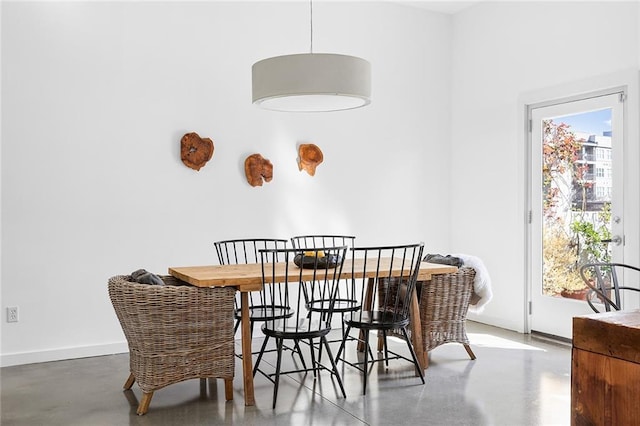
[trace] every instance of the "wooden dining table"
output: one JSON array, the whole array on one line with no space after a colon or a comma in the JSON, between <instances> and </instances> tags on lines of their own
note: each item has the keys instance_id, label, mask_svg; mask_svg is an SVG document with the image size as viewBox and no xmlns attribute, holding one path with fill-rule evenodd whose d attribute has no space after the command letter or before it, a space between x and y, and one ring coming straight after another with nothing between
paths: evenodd
<instances>
[{"instance_id":1,"label":"wooden dining table","mask_svg":"<svg viewBox=\"0 0 640 426\"><path fill-rule=\"evenodd\" d=\"M241 337L244 393L246 406L255 405L251 341L251 333L249 315L249 302L248 293L261 290L263 281L262 266L259 262L254 264L217 265L174 267L168 269L169 274L192 285L200 287L234 287L240 292L241 304ZM427 366L427 354L424 350L421 330L418 299L414 290L412 298L410 330L412 342L419 362L423 369ZM348 259L344 261L341 279L359 278L368 277L375 274L377 258L369 258L366 265L363 259ZM432 275L449 273L458 271L455 266L421 262L418 277L418 281L429 281ZM285 262L275 264L275 279L284 281L287 275L296 276L300 274L299 268L290 262L288 272ZM402 262L391 262L391 258L380 258L380 268L389 268L392 264L391 275L396 276L406 275L406 268L403 275ZM303 269L301 279L306 280L314 280L314 269ZM268 278L271 278L271 266L269 266L270 273Z\"/></svg>"}]
</instances>

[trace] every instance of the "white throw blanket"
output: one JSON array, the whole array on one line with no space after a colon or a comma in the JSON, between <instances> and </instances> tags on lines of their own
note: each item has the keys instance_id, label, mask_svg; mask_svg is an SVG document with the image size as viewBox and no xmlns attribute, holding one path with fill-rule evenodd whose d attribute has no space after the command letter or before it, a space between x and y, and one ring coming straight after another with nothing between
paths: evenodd
<instances>
[{"instance_id":1,"label":"white throw blanket","mask_svg":"<svg viewBox=\"0 0 640 426\"><path fill-rule=\"evenodd\" d=\"M475 256L464 254L452 254L451 256L457 257L462 260L464 265L473 268L476 272L474 283L474 292L479 298L476 303L469 305L469 311L477 314L481 313L492 298L491 280L488 272L482 260Z\"/></svg>"}]
</instances>

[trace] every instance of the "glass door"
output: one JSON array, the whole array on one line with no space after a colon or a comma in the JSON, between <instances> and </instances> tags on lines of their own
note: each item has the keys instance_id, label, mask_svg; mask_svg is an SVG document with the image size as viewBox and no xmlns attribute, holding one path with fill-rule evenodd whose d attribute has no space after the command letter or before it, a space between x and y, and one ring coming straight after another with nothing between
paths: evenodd
<instances>
[{"instance_id":1,"label":"glass door","mask_svg":"<svg viewBox=\"0 0 640 426\"><path fill-rule=\"evenodd\" d=\"M571 338L573 316L593 313L585 301L586 287L579 274L579 268L583 263L597 262L622 261L624 244L622 165L623 104L620 92L612 94L530 108L531 125L530 228L531 277L532 281L530 310L531 330L567 338Z\"/></svg>"}]
</instances>

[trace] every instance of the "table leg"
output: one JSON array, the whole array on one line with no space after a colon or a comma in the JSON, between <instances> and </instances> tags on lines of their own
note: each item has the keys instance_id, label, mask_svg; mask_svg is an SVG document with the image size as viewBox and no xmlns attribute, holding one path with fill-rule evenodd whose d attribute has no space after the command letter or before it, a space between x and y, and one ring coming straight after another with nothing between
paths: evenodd
<instances>
[{"instance_id":1,"label":"table leg","mask_svg":"<svg viewBox=\"0 0 640 426\"><path fill-rule=\"evenodd\" d=\"M424 371L428 365L428 353L426 353L424 349L422 332L421 327L419 304L415 287L412 292L410 311L410 322L409 326L411 333L411 340L419 363Z\"/></svg>"},{"instance_id":2,"label":"table leg","mask_svg":"<svg viewBox=\"0 0 640 426\"><path fill-rule=\"evenodd\" d=\"M241 292L241 334L242 352L243 374L244 385L245 405L247 406L251 406L255 405L252 359L251 339L252 339L250 326L249 313L249 307L248 292Z\"/></svg>"}]
</instances>

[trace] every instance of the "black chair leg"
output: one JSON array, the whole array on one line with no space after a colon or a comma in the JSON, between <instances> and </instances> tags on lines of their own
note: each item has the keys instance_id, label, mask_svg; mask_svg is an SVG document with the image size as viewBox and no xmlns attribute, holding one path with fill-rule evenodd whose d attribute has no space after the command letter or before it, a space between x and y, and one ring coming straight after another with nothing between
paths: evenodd
<instances>
[{"instance_id":1,"label":"black chair leg","mask_svg":"<svg viewBox=\"0 0 640 426\"><path fill-rule=\"evenodd\" d=\"M387 334L386 330L382 330L383 336L384 355L385 361L385 365L388 369L389 363L388 364L389 359L388 351L387 338Z\"/></svg>"},{"instance_id":2,"label":"black chair leg","mask_svg":"<svg viewBox=\"0 0 640 426\"><path fill-rule=\"evenodd\" d=\"M330 361L332 366L332 371L334 375L335 375L342 393L344 398L346 398L346 393L341 379L338 371L336 363L333 358L328 342L324 335L321 339L321 346L325 347Z\"/></svg>"},{"instance_id":3,"label":"black chair leg","mask_svg":"<svg viewBox=\"0 0 640 426\"><path fill-rule=\"evenodd\" d=\"M299 344L298 340L294 340L294 352L297 352L300 358L303 368L305 369L307 368L305 360L300 347Z\"/></svg>"},{"instance_id":4,"label":"black chair leg","mask_svg":"<svg viewBox=\"0 0 640 426\"><path fill-rule=\"evenodd\" d=\"M367 349L372 360L373 359L375 358L373 354L372 350L368 344L367 345Z\"/></svg>"},{"instance_id":5,"label":"black chair leg","mask_svg":"<svg viewBox=\"0 0 640 426\"><path fill-rule=\"evenodd\" d=\"M279 338L276 339L277 351L277 360L275 376L274 388L273 401L272 408L275 409L277 398L279 384L279 380L281 368L282 349L283 343L283 339Z\"/></svg>"},{"instance_id":6,"label":"black chair leg","mask_svg":"<svg viewBox=\"0 0 640 426\"><path fill-rule=\"evenodd\" d=\"M255 376L255 375L258 370L259 365L268 341L269 340L269 336L265 336L261 349L259 353L255 364L254 365L253 372L253 376Z\"/></svg>"},{"instance_id":7,"label":"black chair leg","mask_svg":"<svg viewBox=\"0 0 640 426\"><path fill-rule=\"evenodd\" d=\"M318 359L318 363L321 363L322 361L322 357L323 347L322 343L319 344Z\"/></svg>"},{"instance_id":8,"label":"black chair leg","mask_svg":"<svg viewBox=\"0 0 640 426\"><path fill-rule=\"evenodd\" d=\"M311 370L312 368L314 378L318 377L317 376L318 365L315 359L315 356L313 343L313 339L309 339L309 345L311 357L311 363L312 361Z\"/></svg>"},{"instance_id":9,"label":"black chair leg","mask_svg":"<svg viewBox=\"0 0 640 426\"><path fill-rule=\"evenodd\" d=\"M408 346L413 359L414 365L418 372L420 377L423 384L425 384L424 374L420 365L418 361L417 356L414 349L407 332L406 328L402 328L402 332L406 342Z\"/></svg>"},{"instance_id":10,"label":"black chair leg","mask_svg":"<svg viewBox=\"0 0 640 426\"><path fill-rule=\"evenodd\" d=\"M363 391L363 395L366 395L367 380L368 376L369 350L368 351L369 343L369 331L367 328L364 332L365 344L367 348L368 349L364 351L364 364Z\"/></svg>"},{"instance_id":11,"label":"black chair leg","mask_svg":"<svg viewBox=\"0 0 640 426\"><path fill-rule=\"evenodd\" d=\"M346 340L348 334L343 333L343 336L342 341L335 359L336 364L338 362L343 350L345 346ZM347 333L350 332L351 328L349 325L347 328Z\"/></svg>"}]
</instances>

